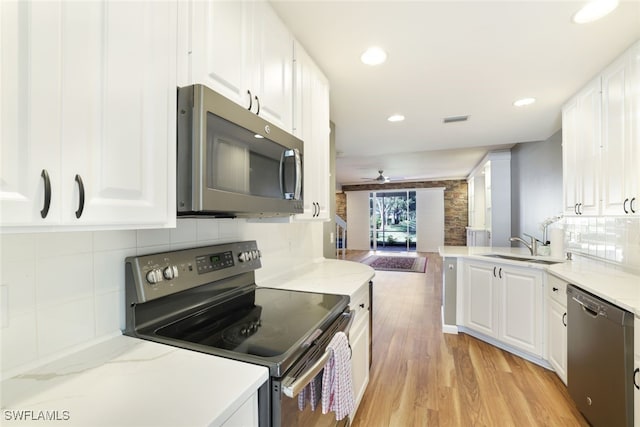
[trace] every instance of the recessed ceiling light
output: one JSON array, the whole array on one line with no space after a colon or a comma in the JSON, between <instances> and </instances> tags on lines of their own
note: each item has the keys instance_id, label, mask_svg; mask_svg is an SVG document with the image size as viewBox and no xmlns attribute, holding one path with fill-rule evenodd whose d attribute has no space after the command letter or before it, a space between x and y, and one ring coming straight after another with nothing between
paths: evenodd
<instances>
[{"instance_id":1,"label":"recessed ceiling light","mask_svg":"<svg viewBox=\"0 0 640 427\"><path fill-rule=\"evenodd\" d=\"M618 6L619 0L591 0L578 11L573 17L573 22L580 24L593 22L605 16L614 10Z\"/></svg>"},{"instance_id":2,"label":"recessed ceiling light","mask_svg":"<svg viewBox=\"0 0 640 427\"><path fill-rule=\"evenodd\" d=\"M523 98L518 100L513 103L514 106L519 107L530 105L534 103L535 103L536 99L534 98Z\"/></svg>"},{"instance_id":3,"label":"recessed ceiling light","mask_svg":"<svg viewBox=\"0 0 640 427\"><path fill-rule=\"evenodd\" d=\"M400 122L405 120L405 116L398 114L396 114L391 116L386 119L390 122Z\"/></svg>"},{"instance_id":4,"label":"recessed ceiling light","mask_svg":"<svg viewBox=\"0 0 640 427\"><path fill-rule=\"evenodd\" d=\"M378 65L383 63L386 61L387 55L385 51L378 47L369 47L361 56L361 60L364 64L369 65Z\"/></svg>"}]
</instances>

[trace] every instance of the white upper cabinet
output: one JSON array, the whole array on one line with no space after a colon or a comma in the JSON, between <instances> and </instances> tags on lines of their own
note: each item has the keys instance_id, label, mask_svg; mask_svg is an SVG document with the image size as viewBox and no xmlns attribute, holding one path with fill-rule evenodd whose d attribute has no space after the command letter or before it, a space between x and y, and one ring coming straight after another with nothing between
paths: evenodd
<instances>
[{"instance_id":1,"label":"white upper cabinet","mask_svg":"<svg viewBox=\"0 0 640 427\"><path fill-rule=\"evenodd\" d=\"M176 71L176 2L42 2L1 3L2 35L1 125L2 131L2 184L0 191L3 230L16 227L51 226L91 229L161 227L175 225L175 135Z\"/></svg>"},{"instance_id":2,"label":"white upper cabinet","mask_svg":"<svg viewBox=\"0 0 640 427\"><path fill-rule=\"evenodd\" d=\"M190 65L180 81L181 85L197 83L204 84L288 132L292 132L292 99L293 37L267 2L194 1L181 3L181 25L182 37L191 36L180 42L180 60L186 59Z\"/></svg>"},{"instance_id":3,"label":"white upper cabinet","mask_svg":"<svg viewBox=\"0 0 640 427\"><path fill-rule=\"evenodd\" d=\"M566 215L640 215L640 208L638 198L640 190L640 173L637 168L640 163L640 67L640 41L629 49L564 105L562 114L563 128L563 155L564 209Z\"/></svg>"},{"instance_id":4,"label":"white upper cabinet","mask_svg":"<svg viewBox=\"0 0 640 427\"><path fill-rule=\"evenodd\" d=\"M640 121L637 116L640 112L640 44L636 44L602 73L603 120L602 161L602 185L603 213L610 215L640 215L640 159Z\"/></svg>"},{"instance_id":5,"label":"white upper cabinet","mask_svg":"<svg viewBox=\"0 0 640 427\"><path fill-rule=\"evenodd\" d=\"M304 213L296 216L296 220L329 220L330 168L329 162L330 148L329 85L327 80L309 56L300 45L295 44L295 61L294 134L304 142Z\"/></svg>"},{"instance_id":6,"label":"white upper cabinet","mask_svg":"<svg viewBox=\"0 0 640 427\"><path fill-rule=\"evenodd\" d=\"M566 215L596 215L599 211L599 170L601 135L601 94L600 77L592 81L563 107L563 155L564 209Z\"/></svg>"}]
</instances>

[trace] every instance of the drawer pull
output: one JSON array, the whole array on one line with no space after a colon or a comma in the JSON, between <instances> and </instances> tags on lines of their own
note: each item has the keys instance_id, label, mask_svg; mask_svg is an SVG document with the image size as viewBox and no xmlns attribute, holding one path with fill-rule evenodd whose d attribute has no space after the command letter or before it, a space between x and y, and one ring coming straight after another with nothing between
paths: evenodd
<instances>
[{"instance_id":1,"label":"drawer pull","mask_svg":"<svg viewBox=\"0 0 640 427\"><path fill-rule=\"evenodd\" d=\"M566 312L563 314L562 321L563 324L566 328L567 324L566 321L567 317L567 313Z\"/></svg>"},{"instance_id":2,"label":"drawer pull","mask_svg":"<svg viewBox=\"0 0 640 427\"><path fill-rule=\"evenodd\" d=\"M559 289L557 287L553 287L552 290L553 292L557 292Z\"/></svg>"},{"instance_id":3,"label":"drawer pull","mask_svg":"<svg viewBox=\"0 0 640 427\"><path fill-rule=\"evenodd\" d=\"M362 304L359 304L359 307L364 309L365 308L365 304L364 303L360 303Z\"/></svg>"},{"instance_id":4,"label":"drawer pull","mask_svg":"<svg viewBox=\"0 0 640 427\"><path fill-rule=\"evenodd\" d=\"M640 390L640 386L636 381L636 375L640 372L640 368L636 368L634 371L633 378L633 382L636 389Z\"/></svg>"}]
</instances>

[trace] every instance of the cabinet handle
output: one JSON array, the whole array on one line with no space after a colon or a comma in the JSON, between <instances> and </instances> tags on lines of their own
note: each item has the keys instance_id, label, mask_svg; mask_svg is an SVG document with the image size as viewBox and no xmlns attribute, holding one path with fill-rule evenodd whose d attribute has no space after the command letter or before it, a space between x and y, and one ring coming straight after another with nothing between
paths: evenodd
<instances>
[{"instance_id":1,"label":"cabinet handle","mask_svg":"<svg viewBox=\"0 0 640 427\"><path fill-rule=\"evenodd\" d=\"M494 266L493 272L493 276L496 277L496 268L498 267Z\"/></svg>"},{"instance_id":2,"label":"cabinet handle","mask_svg":"<svg viewBox=\"0 0 640 427\"><path fill-rule=\"evenodd\" d=\"M552 291L555 292L557 292L559 289L556 287L552 287Z\"/></svg>"},{"instance_id":3,"label":"cabinet handle","mask_svg":"<svg viewBox=\"0 0 640 427\"><path fill-rule=\"evenodd\" d=\"M40 212L43 219L47 216L50 208L51 198L51 187L50 178L48 173L46 169L42 169L41 176L44 181L44 202L42 210Z\"/></svg>"},{"instance_id":4,"label":"cabinet handle","mask_svg":"<svg viewBox=\"0 0 640 427\"><path fill-rule=\"evenodd\" d=\"M362 304L359 304L359 307L364 309L365 308L365 304L364 303L360 303Z\"/></svg>"},{"instance_id":5,"label":"cabinet handle","mask_svg":"<svg viewBox=\"0 0 640 427\"><path fill-rule=\"evenodd\" d=\"M258 97L256 96L255 95L255 99L257 102L257 108L256 115L259 115L260 111L260 101Z\"/></svg>"},{"instance_id":6,"label":"cabinet handle","mask_svg":"<svg viewBox=\"0 0 640 427\"><path fill-rule=\"evenodd\" d=\"M633 197L630 202L629 206L631 211L631 213L636 213L636 210L634 208L634 202L636 201L636 197Z\"/></svg>"},{"instance_id":7,"label":"cabinet handle","mask_svg":"<svg viewBox=\"0 0 640 427\"><path fill-rule=\"evenodd\" d=\"M636 368L634 371L633 378L633 382L636 389L640 390L640 385L637 384L636 379L636 375L640 372L640 368Z\"/></svg>"},{"instance_id":8,"label":"cabinet handle","mask_svg":"<svg viewBox=\"0 0 640 427\"><path fill-rule=\"evenodd\" d=\"M567 313L566 312L563 314L562 321L563 324L566 328L567 324L566 321L567 317Z\"/></svg>"},{"instance_id":9,"label":"cabinet handle","mask_svg":"<svg viewBox=\"0 0 640 427\"><path fill-rule=\"evenodd\" d=\"M627 214L630 212L627 209L627 203L629 202L629 198L626 198L623 203L623 209L625 214Z\"/></svg>"},{"instance_id":10,"label":"cabinet handle","mask_svg":"<svg viewBox=\"0 0 640 427\"><path fill-rule=\"evenodd\" d=\"M578 204L577 202L574 206L574 213L577 215L579 215L578 210Z\"/></svg>"},{"instance_id":11,"label":"cabinet handle","mask_svg":"<svg viewBox=\"0 0 640 427\"><path fill-rule=\"evenodd\" d=\"M502 279L502 268L499 268L498 274L500 279L501 277Z\"/></svg>"},{"instance_id":12,"label":"cabinet handle","mask_svg":"<svg viewBox=\"0 0 640 427\"><path fill-rule=\"evenodd\" d=\"M251 111L252 107L253 97L250 90L247 90L247 94L249 95L249 105L247 109L247 110Z\"/></svg>"},{"instance_id":13,"label":"cabinet handle","mask_svg":"<svg viewBox=\"0 0 640 427\"><path fill-rule=\"evenodd\" d=\"M580 203L578 205L578 214L581 215L583 214L582 207L582 205L584 204Z\"/></svg>"},{"instance_id":14,"label":"cabinet handle","mask_svg":"<svg viewBox=\"0 0 640 427\"><path fill-rule=\"evenodd\" d=\"M80 175L76 174L75 176L75 180L78 186L79 192L79 201L78 208L75 213L76 218L80 218L82 214L84 209L85 199L85 192L84 185L82 179Z\"/></svg>"}]
</instances>

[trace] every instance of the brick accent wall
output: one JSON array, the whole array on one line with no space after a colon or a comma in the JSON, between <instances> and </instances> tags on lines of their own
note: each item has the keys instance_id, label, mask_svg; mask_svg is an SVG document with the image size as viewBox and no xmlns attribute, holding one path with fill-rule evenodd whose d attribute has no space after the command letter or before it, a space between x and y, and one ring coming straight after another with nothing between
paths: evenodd
<instances>
[{"instance_id":1,"label":"brick accent wall","mask_svg":"<svg viewBox=\"0 0 640 427\"><path fill-rule=\"evenodd\" d=\"M347 205L346 194L343 192L339 192L341 193L336 193L336 199L335 197L336 205L336 214L344 220L347 221Z\"/></svg>"},{"instance_id":2,"label":"brick accent wall","mask_svg":"<svg viewBox=\"0 0 640 427\"><path fill-rule=\"evenodd\" d=\"M397 183L352 185L343 185L342 188L343 193L336 193L336 213L348 222L346 199L345 191L374 191L444 187L444 208L445 219L444 244L452 246L461 246L466 245L466 227L468 224L468 189L466 180L443 180L439 181L411 182Z\"/></svg>"}]
</instances>

